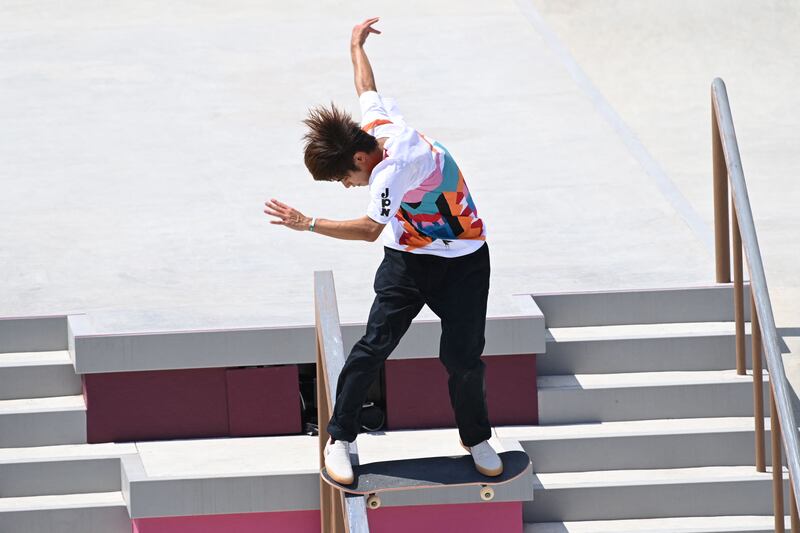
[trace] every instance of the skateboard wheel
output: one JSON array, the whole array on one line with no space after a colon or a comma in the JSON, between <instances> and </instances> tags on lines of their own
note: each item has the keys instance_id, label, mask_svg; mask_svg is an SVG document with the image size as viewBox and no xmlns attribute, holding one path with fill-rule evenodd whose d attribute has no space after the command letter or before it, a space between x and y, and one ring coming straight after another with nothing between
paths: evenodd
<instances>
[{"instance_id":1,"label":"skateboard wheel","mask_svg":"<svg viewBox=\"0 0 800 533\"><path fill-rule=\"evenodd\" d=\"M494 497L494 491L492 487L485 486L487 487L482 487L480 493L481 499L485 501L489 501L493 499Z\"/></svg>"},{"instance_id":2,"label":"skateboard wheel","mask_svg":"<svg viewBox=\"0 0 800 533\"><path fill-rule=\"evenodd\" d=\"M368 507L371 509L377 509L380 507L381 503L380 497L376 495L372 495L368 497L366 502Z\"/></svg>"}]
</instances>

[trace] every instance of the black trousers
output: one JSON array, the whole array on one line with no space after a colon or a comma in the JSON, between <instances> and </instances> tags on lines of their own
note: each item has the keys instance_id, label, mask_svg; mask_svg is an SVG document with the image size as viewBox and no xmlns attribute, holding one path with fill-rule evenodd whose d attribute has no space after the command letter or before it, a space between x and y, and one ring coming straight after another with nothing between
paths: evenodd
<instances>
[{"instance_id":1,"label":"black trousers","mask_svg":"<svg viewBox=\"0 0 800 533\"><path fill-rule=\"evenodd\" d=\"M490 272L489 245L485 243L476 252L455 258L409 253L385 247L385 256L376 273L374 284L376 296L370 311L365 335L354 345L339 377L333 413L327 429L334 439L352 442L356 439L360 426L360 412L370 386L377 377L384 363L396 346L414 318L425 304L440 318L442 327L439 356L449 375L448 383L450 399L462 442L467 446L473 446L491 437L485 395L484 363L480 358L486 341L484 336Z\"/></svg>"}]
</instances>

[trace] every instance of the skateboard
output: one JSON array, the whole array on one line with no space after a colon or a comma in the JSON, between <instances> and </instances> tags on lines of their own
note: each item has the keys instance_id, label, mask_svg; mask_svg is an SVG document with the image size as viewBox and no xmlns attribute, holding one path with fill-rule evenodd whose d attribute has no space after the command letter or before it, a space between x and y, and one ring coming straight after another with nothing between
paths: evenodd
<instances>
[{"instance_id":1,"label":"skateboard","mask_svg":"<svg viewBox=\"0 0 800 533\"><path fill-rule=\"evenodd\" d=\"M379 508L381 503L379 494L383 492L459 486L478 486L481 500L490 501L495 496L492 486L509 482L517 478L527 471L531 464L529 456L524 451L506 451L498 454L502 460L504 469L501 475L493 477L486 476L477 471L470 455L455 457L432 457L376 462L353 466L354 482L349 485L342 485L331 478L324 467L320 471L321 477L326 483L346 493L367 496L367 506L371 509Z\"/></svg>"}]
</instances>

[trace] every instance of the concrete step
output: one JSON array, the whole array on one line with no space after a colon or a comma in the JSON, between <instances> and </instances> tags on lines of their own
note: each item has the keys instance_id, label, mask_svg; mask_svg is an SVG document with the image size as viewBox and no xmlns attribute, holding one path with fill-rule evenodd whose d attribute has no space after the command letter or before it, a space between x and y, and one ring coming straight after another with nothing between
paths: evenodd
<instances>
[{"instance_id":1,"label":"concrete step","mask_svg":"<svg viewBox=\"0 0 800 533\"><path fill-rule=\"evenodd\" d=\"M25 352L0 354L0 400L76 395L82 393L82 385L80 376L76 375L69 354L67 350L40 352Z\"/></svg>"},{"instance_id":2,"label":"concrete step","mask_svg":"<svg viewBox=\"0 0 800 533\"><path fill-rule=\"evenodd\" d=\"M7 353L37 351L66 350L68 348L67 319L66 315L53 315L49 316L17 317L0 317L0 353Z\"/></svg>"},{"instance_id":3,"label":"concrete step","mask_svg":"<svg viewBox=\"0 0 800 533\"><path fill-rule=\"evenodd\" d=\"M604 422L583 424L496 427L497 437L517 440L532 459L534 470L539 473L593 471L608 470L748 465L754 464L755 458L754 418L750 417L667 419ZM771 464L769 417L764 420L767 464Z\"/></svg>"},{"instance_id":4,"label":"concrete step","mask_svg":"<svg viewBox=\"0 0 800 533\"><path fill-rule=\"evenodd\" d=\"M8 498L0 498L0 531L10 533L131 533L131 523L120 491L97 493Z\"/></svg>"},{"instance_id":5,"label":"concrete step","mask_svg":"<svg viewBox=\"0 0 800 533\"><path fill-rule=\"evenodd\" d=\"M546 331L546 353L537 356L537 375L552 375L635 372L718 370L735 368L735 342L734 325L730 323L713 323L699 329L673 325L665 325L642 327L623 327L617 326L574 328L552 328ZM746 368L752 368L749 334L746 340Z\"/></svg>"},{"instance_id":6,"label":"concrete step","mask_svg":"<svg viewBox=\"0 0 800 533\"><path fill-rule=\"evenodd\" d=\"M86 408L82 395L6 400L0 401L0 448L9 447L43 446L61 444L71 444L86 443Z\"/></svg>"},{"instance_id":7,"label":"concrete step","mask_svg":"<svg viewBox=\"0 0 800 533\"><path fill-rule=\"evenodd\" d=\"M733 284L712 284L686 287L578 292L546 293L532 294L535 302L544 315L546 327L594 326L602 325L733 321ZM749 319L749 306L745 306L746 319ZM745 284L746 291L750 284Z\"/></svg>"},{"instance_id":8,"label":"concrete step","mask_svg":"<svg viewBox=\"0 0 800 533\"><path fill-rule=\"evenodd\" d=\"M771 466L765 473L757 472L754 466L715 467L600 471L556 473L535 473L534 500L523 504L524 521L536 523L545 522L636 519L739 515L753 515L768 516L772 511L772 475ZM785 510L788 509L788 469L783 468Z\"/></svg>"},{"instance_id":9,"label":"concrete step","mask_svg":"<svg viewBox=\"0 0 800 533\"><path fill-rule=\"evenodd\" d=\"M773 515L763 516L743 516L723 516L689 517L635 520L613 520L529 523L524 524L523 533L770 533L775 532ZM786 531L791 530L790 518L786 515L785 520Z\"/></svg>"},{"instance_id":10,"label":"concrete step","mask_svg":"<svg viewBox=\"0 0 800 533\"><path fill-rule=\"evenodd\" d=\"M542 425L670 418L732 417L745 417L753 413L752 371L748 370L746 375L737 375L734 369L721 371L649 372L541 376L537 378L539 410L539 421ZM762 376L765 403L768 398L767 376L766 371Z\"/></svg>"},{"instance_id":11,"label":"concrete step","mask_svg":"<svg viewBox=\"0 0 800 533\"><path fill-rule=\"evenodd\" d=\"M123 455L136 454L136 447L135 443L102 443L35 447L7 448L0 449L0 498L20 497L46 495L93 493L119 491L121 487L119 458Z\"/></svg>"}]
</instances>

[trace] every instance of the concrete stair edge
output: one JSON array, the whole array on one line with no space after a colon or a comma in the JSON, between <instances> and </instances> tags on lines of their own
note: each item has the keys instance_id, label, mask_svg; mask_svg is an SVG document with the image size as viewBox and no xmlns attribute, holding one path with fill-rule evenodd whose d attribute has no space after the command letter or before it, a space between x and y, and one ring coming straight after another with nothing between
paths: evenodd
<instances>
[{"instance_id":1,"label":"concrete stair edge","mask_svg":"<svg viewBox=\"0 0 800 533\"><path fill-rule=\"evenodd\" d=\"M611 520L530 523L524 523L523 533L765 533L773 531L774 517L770 515L748 515L736 516L687 517ZM785 525L788 532L790 528L790 515L785 515Z\"/></svg>"},{"instance_id":2,"label":"concrete stair edge","mask_svg":"<svg viewBox=\"0 0 800 533\"><path fill-rule=\"evenodd\" d=\"M733 283L716 283L689 286L658 288L630 289L616 289L597 291L531 293L532 297L544 315L546 327L558 327L657 323L729 321L733 319ZM749 321L749 306L745 306L745 319ZM746 282L745 291L750 286Z\"/></svg>"}]
</instances>

